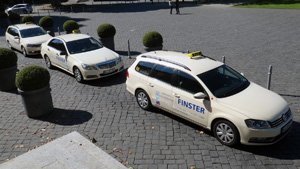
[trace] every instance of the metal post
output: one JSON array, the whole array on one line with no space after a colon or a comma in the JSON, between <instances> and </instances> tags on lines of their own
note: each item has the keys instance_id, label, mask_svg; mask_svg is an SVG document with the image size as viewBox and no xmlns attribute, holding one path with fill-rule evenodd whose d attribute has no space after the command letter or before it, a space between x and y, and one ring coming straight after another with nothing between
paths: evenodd
<instances>
[{"instance_id":1,"label":"metal post","mask_svg":"<svg viewBox=\"0 0 300 169\"><path fill-rule=\"evenodd\" d=\"M37 9L38 15L39 16L40 16L39 9Z\"/></svg>"},{"instance_id":2,"label":"metal post","mask_svg":"<svg viewBox=\"0 0 300 169\"><path fill-rule=\"evenodd\" d=\"M222 61L225 65L225 56L222 56Z\"/></svg>"},{"instance_id":3,"label":"metal post","mask_svg":"<svg viewBox=\"0 0 300 169\"><path fill-rule=\"evenodd\" d=\"M188 53L190 53L188 49L187 52Z\"/></svg>"},{"instance_id":4,"label":"metal post","mask_svg":"<svg viewBox=\"0 0 300 169\"><path fill-rule=\"evenodd\" d=\"M50 16L50 12L48 8L48 16Z\"/></svg>"},{"instance_id":5,"label":"metal post","mask_svg":"<svg viewBox=\"0 0 300 169\"><path fill-rule=\"evenodd\" d=\"M60 29L61 28L57 27L58 33L60 36Z\"/></svg>"},{"instance_id":6,"label":"metal post","mask_svg":"<svg viewBox=\"0 0 300 169\"><path fill-rule=\"evenodd\" d=\"M128 38L128 58L131 59L130 48L130 40Z\"/></svg>"},{"instance_id":7,"label":"metal post","mask_svg":"<svg viewBox=\"0 0 300 169\"><path fill-rule=\"evenodd\" d=\"M272 69L272 65L269 65L268 72L268 77L267 81L268 79L267 84L267 89L271 90L270 89L271 85L271 81Z\"/></svg>"}]
</instances>

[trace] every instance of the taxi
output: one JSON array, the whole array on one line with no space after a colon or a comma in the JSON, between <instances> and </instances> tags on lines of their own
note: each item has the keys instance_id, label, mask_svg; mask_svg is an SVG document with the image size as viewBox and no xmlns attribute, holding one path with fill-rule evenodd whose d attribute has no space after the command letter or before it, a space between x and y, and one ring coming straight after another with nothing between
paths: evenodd
<instances>
[{"instance_id":1,"label":"taxi","mask_svg":"<svg viewBox=\"0 0 300 169\"><path fill-rule=\"evenodd\" d=\"M37 25L30 23L26 23L24 24L18 24L9 26L6 31L5 35L7 44L11 48L18 49L16 50L22 51L22 52L25 57L29 55L35 55L40 54L41 46L41 44L52 38L44 29Z\"/></svg>"},{"instance_id":2,"label":"taxi","mask_svg":"<svg viewBox=\"0 0 300 169\"><path fill-rule=\"evenodd\" d=\"M59 68L72 74L78 82L82 82L86 80L91 80L98 79L104 77L113 75L120 72L124 69L124 65L121 56L115 52L105 47L91 36L84 34L67 34L54 37L42 44L41 55L45 61L46 65L49 69L55 66Z\"/></svg>"},{"instance_id":3,"label":"taxi","mask_svg":"<svg viewBox=\"0 0 300 169\"><path fill-rule=\"evenodd\" d=\"M287 103L281 96L254 83L248 80L242 75L230 67L221 62L215 60L204 55L200 52L187 53L168 51L154 51L139 55L134 63L128 69L126 73L127 78L126 83L126 89L135 96L138 104L141 108L147 110L152 107L156 107L169 112L212 131L217 140L223 144L229 146L233 146L240 143L248 145L268 145L276 142L286 136L292 125L293 121L293 115Z\"/></svg>"}]
</instances>

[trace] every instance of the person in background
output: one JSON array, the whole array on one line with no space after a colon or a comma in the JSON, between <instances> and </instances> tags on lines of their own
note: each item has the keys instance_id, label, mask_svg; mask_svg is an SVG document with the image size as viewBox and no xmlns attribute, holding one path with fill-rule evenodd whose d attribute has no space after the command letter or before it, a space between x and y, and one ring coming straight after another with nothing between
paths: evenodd
<instances>
[{"instance_id":1,"label":"person in background","mask_svg":"<svg viewBox=\"0 0 300 169\"><path fill-rule=\"evenodd\" d=\"M179 7L179 0L176 0L175 2L176 10L176 14L180 14Z\"/></svg>"},{"instance_id":2,"label":"person in background","mask_svg":"<svg viewBox=\"0 0 300 169\"><path fill-rule=\"evenodd\" d=\"M173 8L174 6L174 2L173 4L172 0L169 0L170 12L171 15L172 13Z\"/></svg>"}]
</instances>

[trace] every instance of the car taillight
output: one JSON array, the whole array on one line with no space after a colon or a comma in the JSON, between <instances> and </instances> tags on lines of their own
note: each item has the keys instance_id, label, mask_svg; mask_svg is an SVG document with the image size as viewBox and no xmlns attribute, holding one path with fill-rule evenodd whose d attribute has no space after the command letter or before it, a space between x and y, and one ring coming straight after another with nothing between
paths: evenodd
<instances>
[{"instance_id":1,"label":"car taillight","mask_svg":"<svg viewBox=\"0 0 300 169\"><path fill-rule=\"evenodd\" d=\"M128 77L129 79L129 73L127 68L125 74L127 79Z\"/></svg>"}]
</instances>

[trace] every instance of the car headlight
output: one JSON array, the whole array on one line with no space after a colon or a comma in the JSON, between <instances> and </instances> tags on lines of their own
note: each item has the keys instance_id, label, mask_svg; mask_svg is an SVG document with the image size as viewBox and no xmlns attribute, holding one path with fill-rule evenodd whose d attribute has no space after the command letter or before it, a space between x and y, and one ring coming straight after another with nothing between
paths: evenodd
<instances>
[{"instance_id":1,"label":"car headlight","mask_svg":"<svg viewBox=\"0 0 300 169\"><path fill-rule=\"evenodd\" d=\"M94 66L89 65L85 64L81 64L83 69L88 70L96 70L98 69Z\"/></svg>"},{"instance_id":2,"label":"car headlight","mask_svg":"<svg viewBox=\"0 0 300 169\"><path fill-rule=\"evenodd\" d=\"M116 64L119 64L122 60L123 59L119 56L116 60Z\"/></svg>"},{"instance_id":3,"label":"car headlight","mask_svg":"<svg viewBox=\"0 0 300 169\"><path fill-rule=\"evenodd\" d=\"M246 120L245 121L246 125L250 128L257 129L266 129L271 128L271 127L267 121L260 120L248 119Z\"/></svg>"}]
</instances>

